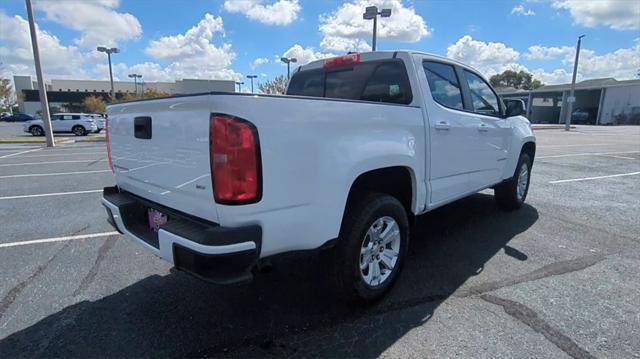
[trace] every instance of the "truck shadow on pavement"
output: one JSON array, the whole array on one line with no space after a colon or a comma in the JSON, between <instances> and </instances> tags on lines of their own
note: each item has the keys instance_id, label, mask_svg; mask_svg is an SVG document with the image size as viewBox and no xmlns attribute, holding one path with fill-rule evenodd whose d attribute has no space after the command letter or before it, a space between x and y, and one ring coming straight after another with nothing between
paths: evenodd
<instances>
[{"instance_id":1,"label":"truck shadow on pavement","mask_svg":"<svg viewBox=\"0 0 640 359\"><path fill-rule=\"evenodd\" d=\"M0 352L2 357L94 357L98 356L155 357L173 356L204 357L324 356L335 357L351 356L376 357L411 330L429 320L438 306L470 278L481 272L486 262L501 251L521 261L527 259L526 255L507 245L510 240L533 225L538 218L538 212L528 204L516 212L502 212L496 208L492 195L477 194L417 218L407 261L398 283L384 300L369 307L356 307L338 302L333 295L326 256L316 254L290 257L274 262L274 270L266 274L261 274L249 285L226 287L211 286L181 273L148 277L115 293L95 301L84 301L70 306L0 341Z\"/></svg>"}]
</instances>

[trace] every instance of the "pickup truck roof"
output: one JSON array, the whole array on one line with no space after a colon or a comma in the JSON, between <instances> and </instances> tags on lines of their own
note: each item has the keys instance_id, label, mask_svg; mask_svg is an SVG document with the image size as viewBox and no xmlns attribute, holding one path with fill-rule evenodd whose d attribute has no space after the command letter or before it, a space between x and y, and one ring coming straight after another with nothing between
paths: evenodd
<instances>
[{"instance_id":1,"label":"pickup truck roof","mask_svg":"<svg viewBox=\"0 0 640 359\"><path fill-rule=\"evenodd\" d=\"M418 54L430 57L437 61L455 64L461 67L473 70L475 72L479 72L478 70L468 65L453 59L431 53L413 50L399 50L395 51L385 50L386 51L364 52L360 53L361 61L367 61L392 58L398 57L399 54L407 54L409 55ZM296 72L313 69L322 68L325 59L319 59L304 65L299 66Z\"/></svg>"}]
</instances>

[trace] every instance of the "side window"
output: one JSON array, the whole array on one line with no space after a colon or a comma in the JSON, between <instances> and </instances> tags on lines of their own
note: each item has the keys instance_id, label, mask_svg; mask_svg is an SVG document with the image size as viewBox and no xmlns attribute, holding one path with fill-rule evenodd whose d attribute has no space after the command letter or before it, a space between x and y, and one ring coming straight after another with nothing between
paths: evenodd
<instances>
[{"instance_id":1,"label":"side window","mask_svg":"<svg viewBox=\"0 0 640 359\"><path fill-rule=\"evenodd\" d=\"M81 116L79 115L72 115L72 119L75 120L80 120Z\"/></svg>"},{"instance_id":2,"label":"side window","mask_svg":"<svg viewBox=\"0 0 640 359\"><path fill-rule=\"evenodd\" d=\"M369 79L361 95L360 99L366 101L393 103L402 104L409 104L412 100L411 90L407 75L403 65L399 62L384 63L377 67L375 71Z\"/></svg>"},{"instance_id":3,"label":"side window","mask_svg":"<svg viewBox=\"0 0 640 359\"><path fill-rule=\"evenodd\" d=\"M60 120L60 117L62 116L58 115L53 115L52 117L51 115L51 120L53 121Z\"/></svg>"},{"instance_id":4,"label":"side window","mask_svg":"<svg viewBox=\"0 0 640 359\"><path fill-rule=\"evenodd\" d=\"M61 119L64 120L70 120L73 118L69 115L63 115Z\"/></svg>"},{"instance_id":5,"label":"side window","mask_svg":"<svg viewBox=\"0 0 640 359\"><path fill-rule=\"evenodd\" d=\"M475 74L468 71L464 70L464 78L468 85L470 91L473 110L475 112L488 115L499 115L500 113L497 97L490 87L482 78Z\"/></svg>"},{"instance_id":6,"label":"side window","mask_svg":"<svg viewBox=\"0 0 640 359\"><path fill-rule=\"evenodd\" d=\"M436 62L426 61L422 63L433 99L444 106L460 110L464 109L460 85L453 66L451 65Z\"/></svg>"}]
</instances>

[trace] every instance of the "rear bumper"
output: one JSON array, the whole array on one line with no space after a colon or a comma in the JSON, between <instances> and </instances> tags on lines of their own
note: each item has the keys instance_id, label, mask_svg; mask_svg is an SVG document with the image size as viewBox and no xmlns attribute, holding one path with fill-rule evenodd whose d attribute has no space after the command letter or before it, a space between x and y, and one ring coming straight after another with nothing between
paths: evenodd
<instances>
[{"instance_id":1,"label":"rear bumper","mask_svg":"<svg viewBox=\"0 0 640 359\"><path fill-rule=\"evenodd\" d=\"M251 270L255 265L260 253L262 232L261 227L256 225L233 228L224 227L159 205L126 192L122 192L116 187L105 187L102 202L107 210L108 220L118 231L172 264L178 269L192 274L207 281L219 284L228 284L252 280ZM154 208L169 216L169 221L160 227L157 233L147 227L147 208Z\"/></svg>"}]
</instances>

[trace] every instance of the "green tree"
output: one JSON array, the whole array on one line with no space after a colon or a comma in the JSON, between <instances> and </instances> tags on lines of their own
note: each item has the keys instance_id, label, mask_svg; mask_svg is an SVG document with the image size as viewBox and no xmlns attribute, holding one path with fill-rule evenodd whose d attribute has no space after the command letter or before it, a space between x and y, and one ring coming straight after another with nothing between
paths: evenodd
<instances>
[{"instance_id":1,"label":"green tree","mask_svg":"<svg viewBox=\"0 0 640 359\"><path fill-rule=\"evenodd\" d=\"M494 75L490 78L490 83L495 87L512 87L516 89L531 90L541 87L543 83L536 79L534 79L532 74L528 72L521 70L517 72L512 70L507 70L502 73Z\"/></svg>"},{"instance_id":2,"label":"green tree","mask_svg":"<svg viewBox=\"0 0 640 359\"><path fill-rule=\"evenodd\" d=\"M288 80L284 75L276 76L273 80L269 80L258 85L259 90L266 94L283 94L286 92L286 88L288 84Z\"/></svg>"},{"instance_id":3,"label":"green tree","mask_svg":"<svg viewBox=\"0 0 640 359\"><path fill-rule=\"evenodd\" d=\"M106 112L106 106L105 101L101 98L103 97L93 96L89 96L84 99L83 105L84 104L85 111L92 113L102 113Z\"/></svg>"},{"instance_id":4,"label":"green tree","mask_svg":"<svg viewBox=\"0 0 640 359\"><path fill-rule=\"evenodd\" d=\"M15 103L15 98L14 98L10 79L0 78L0 107L3 111L11 109Z\"/></svg>"}]
</instances>

